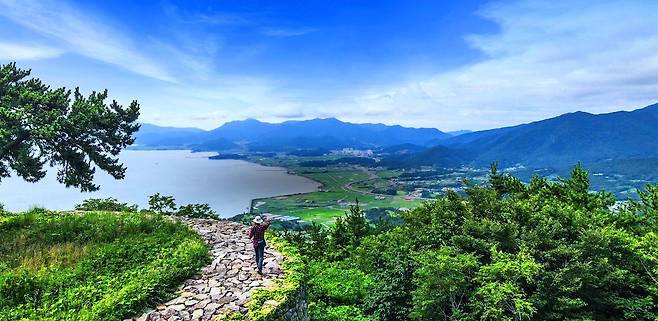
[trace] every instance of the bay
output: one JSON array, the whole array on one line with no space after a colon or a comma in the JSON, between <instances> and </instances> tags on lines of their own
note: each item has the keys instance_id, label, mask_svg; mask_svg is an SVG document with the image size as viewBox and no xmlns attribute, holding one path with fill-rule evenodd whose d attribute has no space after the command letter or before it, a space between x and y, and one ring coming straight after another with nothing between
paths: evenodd
<instances>
[{"instance_id":1,"label":"bay","mask_svg":"<svg viewBox=\"0 0 658 321\"><path fill-rule=\"evenodd\" d=\"M95 182L102 187L99 191L85 194L74 188L67 188L56 181L56 172L52 169L45 178L36 183L28 183L17 177L5 178L0 183L0 202L4 204L6 209L14 212L27 210L36 206L56 210L69 210L84 199L114 197L121 201L136 204L143 208L148 206L148 196L157 193L174 196L178 205L193 203L208 203L222 217L229 217L247 211L252 199L281 195L316 191L320 187L318 183L303 177L288 174L284 168L268 167L240 160L210 160L206 158L214 153L194 153L178 150L156 151L129 151L122 152L120 159L127 167L126 177L122 180L116 180L102 171L97 170Z\"/></svg>"}]
</instances>

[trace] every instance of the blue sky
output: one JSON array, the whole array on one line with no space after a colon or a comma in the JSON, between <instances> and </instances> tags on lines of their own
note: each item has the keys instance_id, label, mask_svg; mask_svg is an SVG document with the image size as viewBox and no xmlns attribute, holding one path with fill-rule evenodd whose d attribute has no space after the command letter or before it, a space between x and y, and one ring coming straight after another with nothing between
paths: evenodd
<instances>
[{"instance_id":1,"label":"blue sky","mask_svg":"<svg viewBox=\"0 0 658 321\"><path fill-rule=\"evenodd\" d=\"M358 1L55 1L41 0L0 0L0 62L14 61L54 86L81 87L85 92L107 88L111 96L124 104L136 98L142 105L142 121L164 125L214 128L229 120L252 118L270 121L332 117L355 122L375 122L439 128L443 130L484 129L527 122L577 110L600 112L637 108L658 101L658 1Z\"/></svg>"}]
</instances>

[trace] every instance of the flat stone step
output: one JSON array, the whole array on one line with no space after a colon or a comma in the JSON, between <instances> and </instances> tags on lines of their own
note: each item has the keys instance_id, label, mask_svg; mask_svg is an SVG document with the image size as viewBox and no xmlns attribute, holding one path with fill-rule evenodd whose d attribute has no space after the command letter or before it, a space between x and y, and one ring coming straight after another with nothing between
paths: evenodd
<instances>
[{"instance_id":1,"label":"flat stone step","mask_svg":"<svg viewBox=\"0 0 658 321\"><path fill-rule=\"evenodd\" d=\"M273 248L267 248L264 261L263 276L257 274L253 246L248 237L248 231L249 227L236 222L204 219L175 218L189 226L199 234L209 246L212 262L203 268L200 275L185 281L179 288L178 297L159 305L141 316L125 320L136 321L208 321L228 311L235 311L246 312L246 304L254 290L272 285L273 280L283 276L283 271L281 267L284 257Z\"/></svg>"}]
</instances>

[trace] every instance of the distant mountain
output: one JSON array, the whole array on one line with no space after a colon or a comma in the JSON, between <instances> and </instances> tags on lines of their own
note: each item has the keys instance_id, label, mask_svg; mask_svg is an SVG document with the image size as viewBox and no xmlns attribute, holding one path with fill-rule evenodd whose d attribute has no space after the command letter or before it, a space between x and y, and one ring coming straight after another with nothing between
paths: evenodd
<instances>
[{"instance_id":1,"label":"distant mountain","mask_svg":"<svg viewBox=\"0 0 658 321\"><path fill-rule=\"evenodd\" d=\"M267 123L252 119L230 122L209 132L198 129L162 127L145 124L137 135L136 148L190 148L196 150L207 150L222 151L238 149L265 152L284 151L293 153L308 150L328 150L348 147L375 149L384 156L382 163L398 167L410 167L428 165L446 166L465 165L486 165L498 160L503 167L520 164L533 168L545 168L560 169L582 162L586 165L615 160L658 158L658 103L638 110L598 114L575 112L544 120L516 126L466 133L456 136L430 128L409 128L379 124L353 124L333 118L277 123Z\"/></svg>"},{"instance_id":2,"label":"distant mountain","mask_svg":"<svg viewBox=\"0 0 658 321\"><path fill-rule=\"evenodd\" d=\"M445 133L451 136L457 136L465 134L471 133L474 131L468 130L460 130L456 131L450 131Z\"/></svg>"},{"instance_id":3,"label":"distant mountain","mask_svg":"<svg viewBox=\"0 0 658 321\"><path fill-rule=\"evenodd\" d=\"M187 128L165 127L144 123L142 123L140 129L136 134L136 141L132 148L148 148L146 149L161 148L165 149L172 148L189 148L205 136L206 131L196 128Z\"/></svg>"},{"instance_id":4,"label":"distant mountain","mask_svg":"<svg viewBox=\"0 0 658 321\"><path fill-rule=\"evenodd\" d=\"M505 165L521 164L537 167L541 166L557 168L574 165L578 162L591 163L614 159L651 158L658 156L658 103L644 108L629 112L623 111L604 114L593 114L582 112L569 113L553 118L522 125L465 134L442 141L441 145L452 148L457 148L469 152L473 157L469 162L484 165L496 160Z\"/></svg>"},{"instance_id":5,"label":"distant mountain","mask_svg":"<svg viewBox=\"0 0 658 321\"><path fill-rule=\"evenodd\" d=\"M248 120L231 122L211 131L211 135L226 138L233 141L242 141L260 150L267 149L316 148L337 148L348 147L361 148L387 146L408 143L422 145L434 140L451 137L435 128L408 128L400 126L390 126L382 124L358 124L343 122L335 118L327 118L298 121L288 121L276 124L260 122L252 119Z\"/></svg>"},{"instance_id":6,"label":"distant mountain","mask_svg":"<svg viewBox=\"0 0 658 321\"><path fill-rule=\"evenodd\" d=\"M240 147L239 145L227 139L219 137L217 138L203 139L201 143L192 145L192 149L195 151L222 151L239 149Z\"/></svg>"},{"instance_id":7,"label":"distant mountain","mask_svg":"<svg viewBox=\"0 0 658 321\"><path fill-rule=\"evenodd\" d=\"M428 149L428 146L423 146L412 144L406 143L408 144L404 144L394 145L390 146L381 148L377 151L380 154L387 154L391 155L400 154L406 154L417 153L424 150Z\"/></svg>"},{"instance_id":8,"label":"distant mountain","mask_svg":"<svg viewBox=\"0 0 658 321\"><path fill-rule=\"evenodd\" d=\"M252 142L261 138L276 127L275 124L267 123L252 119L247 119L245 120L228 122L221 126L208 132L208 137L220 137L235 142Z\"/></svg>"},{"instance_id":9,"label":"distant mountain","mask_svg":"<svg viewBox=\"0 0 658 321\"><path fill-rule=\"evenodd\" d=\"M502 166L524 165L530 168L543 168L559 171L572 166L579 162L595 166L604 162L627 160L644 160L658 157L658 103L644 108L628 112L624 111L602 114L593 114L582 112L571 113L540 121L509 127L467 133L436 141L437 147L402 155L393 155L385 159L383 164L400 167L414 167L426 165L445 166L451 164L484 166L496 161L500 162Z\"/></svg>"},{"instance_id":10,"label":"distant mountain","mask_svg":"<svg viewBox=\"0 0 658 321\"><path fill-rule=\"evenodd\" d=\"M399 126L390 126L382 124L358 124L343 122L334 118L297 121L288 121L281 123L267 123L252 119L230 122L210 131L206 131L185 129L178 132L181 136L177 136L175 129L150 125L147 134L137 133L137 145L142 146L152 146L156 147L171 146L191 147L198 150L230 149L239 146L255 151L292 151L302 149L332 149L349 147L354 148L375 148L403 144L426 145L431 142L448 138L451 136L433 128L410 128ZM160 130L162 137L158 137L156 129Z\"/></svg>"},{"instance_id":11,"label":"distant mountain","mask_svg":"<svg viewBox=\"0 0 658 321\"><path fill-rule=\"evenodd\" d=\"M437 146L414 153L408 153L392 155L381 160L380 165L392 168L408 168L424 166L454 167L462 165L468 162L472 157L468 151L439 145Z\"/></svg>"}]
</instances>

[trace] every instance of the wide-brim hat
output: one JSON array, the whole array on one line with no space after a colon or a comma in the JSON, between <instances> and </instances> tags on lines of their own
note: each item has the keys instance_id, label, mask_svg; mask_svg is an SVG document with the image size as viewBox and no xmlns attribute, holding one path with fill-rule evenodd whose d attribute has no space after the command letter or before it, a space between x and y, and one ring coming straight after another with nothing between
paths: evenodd
<instances>
[{"instance_id":1,"label":"wide-brim hat","mask_svg":"<svg viewBox=\"0 0 658 321\"><path fill-rule=\"evenodd\" d=\"M253 222L259 224L263 223L263 218L262 220L261 216L256 216L255 218L254 216Z\"/></svg>"}]
</instances>

